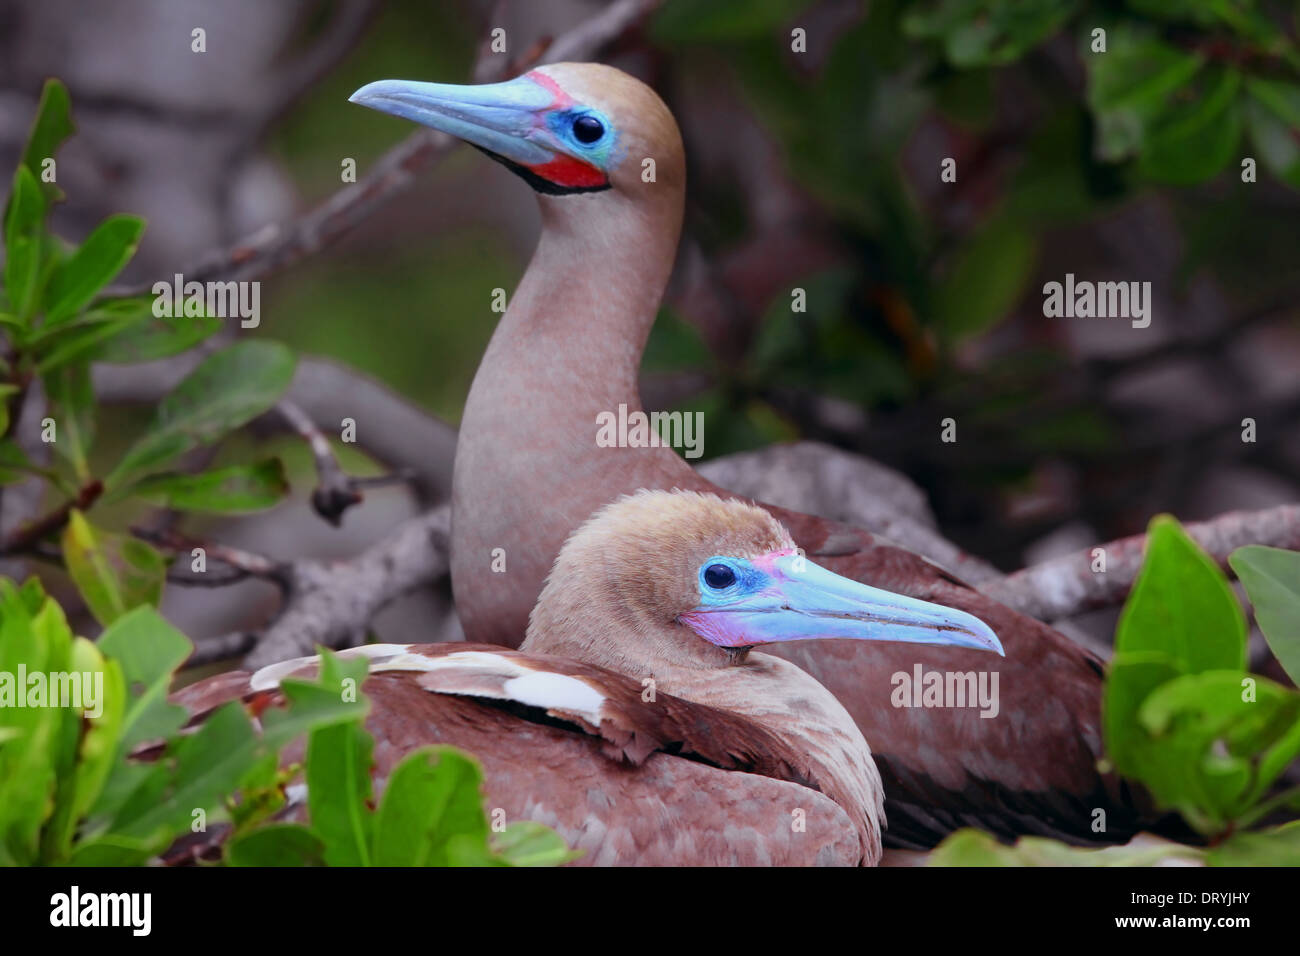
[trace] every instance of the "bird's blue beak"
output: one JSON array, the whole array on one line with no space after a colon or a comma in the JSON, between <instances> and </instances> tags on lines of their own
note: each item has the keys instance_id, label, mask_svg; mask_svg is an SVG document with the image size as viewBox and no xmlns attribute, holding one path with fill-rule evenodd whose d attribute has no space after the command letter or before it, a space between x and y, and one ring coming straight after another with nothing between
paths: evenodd
<instances>
[{"instance_id":1,"label":"bird's blue beak","mask_svg":"<svg viewBox=\"0 0 1300 956\"><path fill-rule=\"evenodd\" d=\"M881 590L833 573L793 553L779 552L752 560L731 587L706 595L703 603L681 619L697 633L714 644L730 647L831 638L943 645L992 651L1005 657L1001 643L988 625L966 612Z\"/></svg>"},{"instance_id":2,"label":"bird's blue beak","mask_svg":"<svg viewBox=\"0 0 1300 956\"><path fill-rule=\"evenodd\" d=\"M555 152L545 144L549 141L543 115L553 104L553 93L526 75L505 82L480 85L460 85L398 80L386 80L369 83L352 94L349 101L442 131L523 167L543 166L555 158Z\"/></svg>"}]
</instances>

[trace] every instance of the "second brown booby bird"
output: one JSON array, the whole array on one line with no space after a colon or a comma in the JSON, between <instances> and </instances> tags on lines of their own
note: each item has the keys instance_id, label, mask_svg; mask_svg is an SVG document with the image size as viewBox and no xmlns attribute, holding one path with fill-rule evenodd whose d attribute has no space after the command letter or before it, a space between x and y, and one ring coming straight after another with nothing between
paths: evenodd
<instances>
[{"instance_id":1,"label":"second brown booby bird","mask_svg":"<svg viewBox=\"0 0 1300 956\"><path fill-rule=\"evenodd\" d=\"M376 738L374 774L381 784L404 755L425 744L454 744L482 762L489 806L503 809L509 821L529 819L555 827L588 864L687 865L876 864L881 855L882 786L867 743L847 712L831 694L800 669L753 647L826 638L928 643L1002 653L988 626L968 614L872 588L827 572L799 555L788 533L762 508L695 493L643 492L605 507L568 539L541 594L520 651L459 643L365 646L342 652L370 658L368 729ZM199 714L240 696L259 712L280 702L279 680L316 666L314 658L282 662L252 674L224 674L179 691L175 699Z\"/></svg>"},{"instance_id":2,"label":"second brown booby bird","mask_svg":"<svg viewBox=\"0 0 1300 956\"><path fill-rule=\"evenodd\" d=\"M598 422L623 408L639 412L638 377L641 356L672 267L682 219L686 164L680 134L671 113L651 89L617 69L595 64L547 65L505 83L471 86L383 80L357 90L352 101L457 135L520 175L536 192L543 218L540 242L478 369L464 412L455 464L452 512L452 574L456 605L468 639L517 646L547 571L568 534L598 507L638 488L689 489L721 493L668 447L597 447ZM1141 818L1125 785L1099 770L1102 663L1051 628L994 602L934 564L854 527L769 506L810 558L844 577L966 611L987 623L1001 639L1008 657L993 668L971 652L840 642L783 646L776 650L834 692L875 747L891 808L890 835L897 846L928 846L956 827L975 824L1005 836L1033 833L1084 841L1125 839ZM944 693L970 677L988 679L996 709Z\"/></svg>"}]
</instances>

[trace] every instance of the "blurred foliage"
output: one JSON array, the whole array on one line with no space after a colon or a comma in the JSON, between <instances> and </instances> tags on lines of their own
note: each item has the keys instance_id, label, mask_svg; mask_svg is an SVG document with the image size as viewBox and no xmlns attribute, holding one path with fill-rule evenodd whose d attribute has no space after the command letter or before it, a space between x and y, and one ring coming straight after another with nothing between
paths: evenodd
<instances>
[{"instance_id":1,"label":"blurred foliage","mask_svg":"<svg viewBox=\"0 0 1300 956\"><path fill-rule=\"evenodd\" d=\"M1077 0L886 0L865 4L861 17L832 31L812 29L816 4L794 0L757 3L669 1L656 19L651 38L671 50L685 72L722 61L782 151L789 174L833 222L853 259L833 275L808 275L808 313L792 314L787 301L772 300L752 345L739 363L716 370L721 381L706 405L727 408L736 421L779 421L789 410L757 415L771 381L841 398L871 409L959 408L965 420L1000 422L1014 393L1021 421L980 438L991 446L989 478L1012 480L1040 456L1097 454L1114 448L1121 432L1094 400L1035 402L1060 387L1062 362L1030 363L996 380L955 360L965 344L994 330L1028 304L1044 241L1067 227L1083 225L1167 184L1187 191L1169 194L1187 245L1180 277L1208 267L1233 291L1255 292L1293 274L1294 217L1262 205L1240 182L1242 158L1257 159L1259 177L1300 188L1300 54L1296 50L1294 9L1254 0L1100 3ZM938 122L958 158L957 183L918 182L909 153L919 129ZM701 201L712 224L733 219L741 202ZM733 222L714 235L720 247L752 232L750 224ZM808 54L790 53L792 28L808 27ZM906 457L890 433L871 444L872 451ZM1083 89L1073 75L1074 61L1083 68ZM769 427L755 442L780 437ZM688 350L679 366L695 365Z\"/></svg>"},{"instance_id":2,"label":"blurred foliage","mask_svg":"<svg viewBox=\"0 0 1300 956\"><path fill-rule=\"evenodd\" d=\"M77 247L56 236L47 227L48 205L61 195L41 185L45 163L73 131L68 94L60 82L47 82L24 157L16 171L4 219L6 259L0 303L0 330L5 342L0 364L0 483L15 484L35 477L60 503L30 530L17 528L3 545L9 553L34 554L50 533L60 532L58 556L95 617L106 626L140 604L159 604L168 561L147 542L98 527L87 512L106 503L163 500L176 509L201 511L255 510L276 505L288 491L280 464L272 459L194 475L173 471L182 455L198 447L212 445L272 407L289 384L297 360L286 346L267 340L246 340L208 355L158 406L142 432L103 470L91 471L98 411L89 378L93 362L132 362L177 354L197 346L221 324L203 310L173 303L180 315L158 315L159 298L111 299L100 294L132 257L145 223L132 216L111 216ZM41 442L55 453L52 465L31 461L13 432L29 387L38 378L44 387L50 410L41 423Z\"/></svg>"},{"instance_id":3,"label":"blurred foliage","mask_svg":"<svg viewBox=\"0 0 1300 956\"><path fill-rule=\"evenodd\" d=\"M1212 865L1295 865L1300 862L1300 820L1265 830L1250 829L1278 812L1300 810L1300 787L1278 787L1281 776L1300 754L1300 692L1246 671L1247 620L1223 572L1172 517L1162 516L1152 520L1144 563L1120 619L1104 691L1103 722L1107 756L1119 773L1143 783L1161 808L1175 811L1210 843L1208 851L1171 844L1084 850L1042 839L1023 839L1011 848L984 834L965 829L949 837L935 853L934 865L1153 865L1172 857L1199 858ZM1296 636L1300 631L1300 553L1254 546L1238 549L1229 559L1247 587L1261 630L1279 660L1296 667Z\"/></svg>"},{"instance_id":4,"label":"blurred foliage","mask_svg":"<svg viewBox=\"0 0 1300 956\"><path fill-rule=\"evenodd\" d=\"M193 645L146 604L118 617L94 643L73 635L59 606L33 578L20 588L0 578L0 673L7 681L0 698L0 865L141 865L153 861L179 841L228 824L222 859L233 865L556 865L574 858L558 835L542 825L524 821L492 834L483 807L481 769L471 757L447 746L413 751L393 770L378 810L370 810L371 741L363 726L369 703L359 689L368 669L365 658L341 660L325 653L318 681L286 679L281 683L287 705L261 710L256 723L238 700L225 703L186 733L187 712L166 699L177 669L190 655ZM308 739L306 775L311 827L276 822L287 805L286 787L301 768L280 765L279 749L304 733ZM58 675L74 675L83 683L69 700L55 699Z\"/></svg>"},{"instance_id":5,"label":"blurred foliage","mask_svg":"<svg viewBox=\"0 0 1300 956\"><path fill-rule=\"evenodd\" d=\"M226 703L185 734L186 711L166 701L176 670L191 656L193 645L157 613L169 560L141 537L96 526L86 512L105 505L146 504L193 512L240 513L274 507L288 493L284 464L276 457L193 472L176 468L188 451L215 444L274 406L293 378L295 355L288 347L265 339L245 339L209 354L155 407L152 420L102 467L92 454L98 412L89 374L93 362L132 362L176 354L199 346L221 324L189 301L174 315L158 315L160 299L111 299L100 294L133 256L145 223L131 216L111 216L76 247L47 230L48 206L63 195L40 180L45 163L73 131L67 90L53 79L45 88L4 215L5 268L0 296L0 330L5 338L0 380L0 482L9 485L36 478L61 504L3 541L4 554L28 557L57 537L57 549L43 556L61 563L103 632L95 643L73 635L61 607L34 577L21 587L0 577L0 864L140 865L155 859L179 840L221 821L233 825L224 849L228 863L267 865L555 865L573 858L558 834L526 821L492 834L482 806L482 772L473 758L447 747L414 751L394 770L377 812L369 812L372 743L362 724L369 706L358 690L368 668L365 659L340 662L326 654L319 682L283 681L287 707L262 711L256 725L239 701ZM306 733L310 828L275 822L294 768L280 768L279 749ZM51 403L40 437L58 456L52 468L30 461L14 433L27 392L39 378ZM72 676L92 682L69 700L55 699L56 681Z\"/></svg>"}]
</instances>

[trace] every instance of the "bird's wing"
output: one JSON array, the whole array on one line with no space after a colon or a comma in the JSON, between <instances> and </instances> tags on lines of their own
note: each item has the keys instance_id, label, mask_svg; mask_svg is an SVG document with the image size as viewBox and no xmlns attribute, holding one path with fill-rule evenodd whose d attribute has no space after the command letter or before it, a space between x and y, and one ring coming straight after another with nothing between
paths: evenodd
<instances>
[{"instance_id":1,"label":"bird's wing","mask_svg":"<svg viewBox=\"0 0 1300 956\"><path fill-rule=\"evenodd\" d=\"M1120 842L1155 817L1146 798L1097 768L1102 752L1100 713L1103 667L1097 657L1048 626L997 603L924 558L874 539L869 533L835 522L768 506L813 561L842 576L975 614L993 629L1005 648L1005 659L962 649L907 644L831 641L790 643L766 648L809 672L842 702L858 724L875 755L886 788L886 846L930 847L955 828L975 825L1000 835L1041 834L1077 842ZM945 692L938 707L912 693L935 671L943 677ZM971 687L967 675L974 675L977 698L955 707L956 693ZM988 703L978 700L981 678Z\"/></svg>"},{"instance_id":2,"label":"bird's wing","mask_svg":"<svg viewBox=\"0 0 1300 956\"><path fill-rule=\"evenodd\" d=\"M576 662L479 645L433 644L428 645L373 645L342 652L370 657L370 673L363 687L372 705L365 725L375 739L373 776L378 790L401 758L419 746L448 743L470 753L483 764L488 810L503 809L506 821L533 820L555 828L572 847L584 851L580 863L658 865L711 864L764 865L857 864L864 851L845 811L810 785L799 756L771 733L730 713L659 693L648 701L639 682ZM197 719L226 700L243 699L260 711L284 703L277 685L285 676L309 676L317 666L313 657L273 665L255 674L222 675L177 691L172 700L190 709ZM300 744L283 755L290 762L300 753Z\"/></svg>"}]
</instances>

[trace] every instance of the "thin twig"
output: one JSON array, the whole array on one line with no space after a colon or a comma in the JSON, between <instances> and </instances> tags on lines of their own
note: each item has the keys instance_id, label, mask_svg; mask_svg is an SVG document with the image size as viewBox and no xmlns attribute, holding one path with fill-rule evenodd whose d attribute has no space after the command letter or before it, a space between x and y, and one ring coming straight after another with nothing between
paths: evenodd
<instances>
[{"instance_id":1,"label":"thin twig","mask_svg":"<svg viewBox=\"0 0 1300 956\"><path fill-rule=\"evenodd\" d=\"M324 249L406 189L447 154L458 141L442 132L421 128L384 154L362 181L340 189L319 206L290 223L268 225L228 247L206 256L183 271L187 281L248 281L265 277ZM619 0L555 40L538 58L541 63L590 58L631 29L662 0ZM487 60L481 52L475 72L477 78L490 79L506 73L512 65L507 59ZM109 295L120 296L144 295L151 290L153 282L111 289Z\"/></svg>"},{"instance_id":2,"label":"thin twig","mask_svg":"<svg viewBox=\"0 0 1300 956\"><path fill-rule=\"evenodd\" d=\"M66 525L73 509L85 511L103 494L103 484L97 479L92 479L81 488L75 497L65 502L50 512L24 525L0 545L0 555L12 555L29 553L48 535L60 530Z\"/></svg>"},{"instance_id":3,"label":"thin twig","mask_svg":"<svg viewBox=\"0 0 1300 956\"><path fill-rule=\"evenodd\" d=\"M1135 535L1035 565L1002 578L980 584L980 591L1017 611L1050 623L1098 608L1118 605L1125 600L1139 572L1146 547L1146 535ZM1186 524L1185 529L1220 566L1226 567L1228 555L1239 546L1258 544L1300 551L1300 505L1285 505L1256 512L1230 512L1208 521ZM1098 547L1104 552L1105 570L1093 572L1094 565L1100 567L1095 554Z\"/></svg>"},{"instance_id":4,"label":"thin twig","mask_svg":"<svg viewBox=\"0 0 1300 956\"><path fill-rule=\"evenodd\" d=\"M213 559L231 570L232 574L210 578L208 571L187 573L174 571L169 577L178 583L200 586L221 586L234 583L251 577L275 582L284 592L289 590L291 573L289 563L275 560L253 552L216 543L195 539L169 528L159 529L132 527L131 532L137 537L177 554L189 555L196 549L202 549L205 559Z\"/></svg>"},{"instance_id":5,"label":"thin twig","mask_svg":"<svg viewBox=\"0 0 1300 956\"><path fill-rule=\"evenodd\" d=\"M329 440L312 419L297 403L283 398L275 408L296 432L307 442L312 454L317 474L317 487L313 490L311 501L315 511L336 527L340 525L344 511L363 500L362 487L379 487L409 481L414 477L411 469L402 469L393 474L365 477L351 476L344 472L335 455Z\"/></svg>"}]
</instances>

